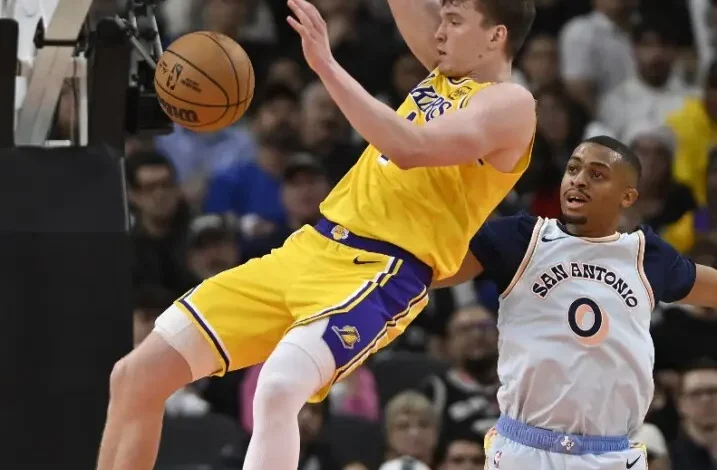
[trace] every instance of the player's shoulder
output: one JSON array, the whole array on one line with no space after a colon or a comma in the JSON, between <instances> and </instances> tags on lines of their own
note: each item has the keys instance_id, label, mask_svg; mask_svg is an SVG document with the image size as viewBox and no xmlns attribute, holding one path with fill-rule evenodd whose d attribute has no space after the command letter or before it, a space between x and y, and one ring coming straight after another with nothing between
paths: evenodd
<instances>
[{"instance_id":1,"label":"player's shoulder","mask_svg":"<svg viewBox=\"0 0 717 470\"><path fill-rule=\"evenodd\" d=\"M645 247L644 245L645 254L664 255L676 256L678 253L674 247L664 240L648 225L639 225L631 234L640 236L644 239Z\"/></svg>"},{"instance_id":2,"label":"player's shoulder","mask_svg":"<svg viewBox=\"0 0 717 470\"><path fill-rule=\"evenodd\" d=\"M518 237L523 238L527 235L529 239L538 222L542 225L545 221L551 219L545 219L522 212L513 215L496 217L489 220L483 225L476 235L489 234L496 235L501 238L505 237L512 238Z\"/></svg>"},{"instance_id":3,"label":"player's shoulder","mask_svg":"<svg viewBox=\"0 0 717 470\"><path fill-rule=\"evenodd\" d=\"M485 100L495 99L506 100L513 107L522 107L526 110L535 110L536 105L536 101L534 96L530 90L521 84L514 82L496 82L491 83L484 87L476 93L476 97Z\"/></svg>"}]
</instances>

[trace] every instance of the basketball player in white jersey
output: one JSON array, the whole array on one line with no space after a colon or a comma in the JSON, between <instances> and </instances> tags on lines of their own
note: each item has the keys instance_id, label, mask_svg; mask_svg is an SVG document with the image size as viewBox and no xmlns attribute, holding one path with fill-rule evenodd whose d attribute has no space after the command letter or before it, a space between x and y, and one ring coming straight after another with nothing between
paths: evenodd
<instances>
[{"instance_id":1,"label":"basketball player in white jersey","mask_svg":"<svg viewBox=\"0 0 717 470\"><path fill-rule=\"evenodd\" d=\"M681 255L648 228L640 228L631 233L617 233L622 211L635 203L641 170L639 159L626 146L611 138L602 136L583 141L570 158L561 185L562 222L522 215L488 221L472 240L470 250L458 275L444 285L452 285L482 274L496 282L501 293L498 324L500 335L498 369L501 385L498 396L502 416L486 438L486 469L515 470L644 470L647 466L644 446L630 442L628 436L641 425L653 396L654 347L649 330L651 313L658 302L680 302L717 308L717 270L696 264Z\"/></svg>"}]
</instances>

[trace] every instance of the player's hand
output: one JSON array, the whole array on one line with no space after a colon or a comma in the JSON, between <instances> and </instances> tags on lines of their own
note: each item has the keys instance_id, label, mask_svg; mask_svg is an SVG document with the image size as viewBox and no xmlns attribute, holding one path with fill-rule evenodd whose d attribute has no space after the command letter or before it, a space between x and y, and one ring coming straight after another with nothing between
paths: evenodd
<instances>
[{"instance_id":1,"label":"player's hand","mask_svg":"<svg viewBox=\"0 0 717 470\"><path fill-rule=\"evenodd\" d=\"M330 47L326 23L314 5L305 0L288 0L288 5L295 17L290 16L286 19L293 29L301 36L303 52L309 66L320 76L334 60Z\"/></svg>"}]
</instances>

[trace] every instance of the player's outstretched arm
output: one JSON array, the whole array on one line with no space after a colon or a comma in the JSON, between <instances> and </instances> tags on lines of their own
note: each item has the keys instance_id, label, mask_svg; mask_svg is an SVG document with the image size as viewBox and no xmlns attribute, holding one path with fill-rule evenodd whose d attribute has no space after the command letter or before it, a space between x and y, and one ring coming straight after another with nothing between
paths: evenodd
<instances>
[{"instance_id":1,"label":"player's outstretched arm","mask_svg":"<svg viewBox=\"0 0 717 470\"><path fill-rule=\"evenodd\" d=\"M436 67L438 60L438 54L436 46L435 34L440 24L440 0L387 0L400 33L411 51L416 57L428 70L432 70Z\"/></svg>"},{"instance_id":2,"label":"player's outstretched arm","mask_svg":"<svg viewBox=\"0 0 717 470\"><path fill-rule=\"evenodd\" d=\"M695 281L693 286L688 295L678 303L688 304L695 306L717 308L717 270L707 266L695 264Z\"/></svg>"},{"instance_id":3,"label":"player's outstretched arm","mask_svg":"<svg viewBox=\"0 0 717 470\"><path fill-rule=\"evenodd\" d=\"M423 166L443 166L467 163L483 158L500 170L511 170L533 138L536 123L535 102L531 93L519 85L511 83L499 83L489 86L475 94L465 108L433 120L423 126L417 126L399 116L389 107L373 97L337 63L330 50L325 22L315 7L305 0L288 0L288 5L296 16L287 18L288 22L301 36L304 55L310 67L317 73L335 102L357 132L400 168L405 169Z\"/></svg>"}]
</instances>

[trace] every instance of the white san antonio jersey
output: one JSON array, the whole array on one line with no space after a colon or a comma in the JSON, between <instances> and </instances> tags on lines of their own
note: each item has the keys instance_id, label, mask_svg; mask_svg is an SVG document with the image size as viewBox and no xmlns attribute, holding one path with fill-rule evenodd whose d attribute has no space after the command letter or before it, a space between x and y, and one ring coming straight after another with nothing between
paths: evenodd
<instances>
[{"instance_id":1,"label":"white san antonio jersey","mask_svg":"<svg viewBox=\"0 0 717 470\"><path fill-rule=\"evenodd\" d=\"M498 325L500 334L498 371L501 383L498 398L502 414L534 426L569 433L612 436L629 434L641 425L653 396L654 347L649 330L651 313L657 301L674 301L685 297L694 285L695 264L683 257L648 229L598 239L580 238L568 234L560 223L552 219L517 216L487 222L473 240L471 250L484 267L486 275L497 282L501 291Z\"/></svg>"}]
</instances>

